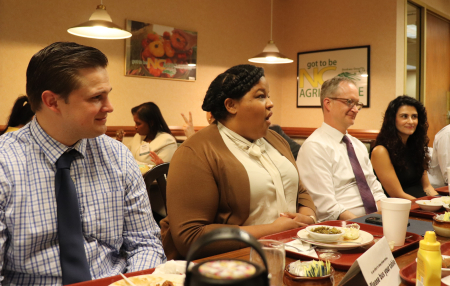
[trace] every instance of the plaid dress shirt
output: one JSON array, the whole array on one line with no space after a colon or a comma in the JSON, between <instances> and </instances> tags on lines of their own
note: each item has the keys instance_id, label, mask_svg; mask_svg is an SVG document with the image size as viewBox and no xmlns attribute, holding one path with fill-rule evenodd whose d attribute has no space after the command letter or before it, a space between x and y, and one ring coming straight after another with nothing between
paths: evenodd
<instances>
[{"instance_id":1,"label":"plaid dress shirt","mask_svg":"<svg viewBox=\"0 0 450 286\"><path fill-rule=\"evenodd\" d=\"M55 191L55 163L61 155L69 149L75 149L80 153L72 163L70 173L77 190L85 249L92 278L96 279L116 275L120 272L131 272L155 267L166 260L161 241L160 230L153 219L145 185L138 167L128 149L121 143L105 135L90 139L82 139L73 146L68 147L56 141L41 128L36 119L18 131L5 134L0 137L0 264L2 271L2 285L62 285L59 251Z\"/></svg>"}]
</instances>

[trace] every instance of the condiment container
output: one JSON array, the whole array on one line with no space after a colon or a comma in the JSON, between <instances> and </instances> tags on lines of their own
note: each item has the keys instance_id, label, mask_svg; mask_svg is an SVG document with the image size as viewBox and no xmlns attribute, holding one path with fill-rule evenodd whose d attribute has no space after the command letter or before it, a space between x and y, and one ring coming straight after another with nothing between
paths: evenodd
<instances>
[{"instance_id":1,"label":"condiment container","mask_svg":"<svg viewBox=\"0 0 450 286\"><path fill-rule=\"evenodd\" d=\"M223 227L212 231L202 236L192 244L188 252L186 260L187 260L186 275L184 286L269 286L268 267L267 261L261 245L255 238L245 231L235 228ZM250 246L259 254L263 261L264 268L250 261L235 259L221 259L204 261L197 264L191 269L188 266L190 261L197 259L201 250L211 243L223 240L236 240L244 243Z\"/></svg>"},{"instance_id":2,"label":"condiment container","mask_svg":"<svg viewBox=\"0 0 450 286\"><path fill-rule=\"evenodd\" d=\"M440 248L440 243L436 241L436 235L434 231L427 231L423 240L421 240L418 252L417 259L416 286L441 286L441 274L442 260Z\"/></svg>"}]
</instances>

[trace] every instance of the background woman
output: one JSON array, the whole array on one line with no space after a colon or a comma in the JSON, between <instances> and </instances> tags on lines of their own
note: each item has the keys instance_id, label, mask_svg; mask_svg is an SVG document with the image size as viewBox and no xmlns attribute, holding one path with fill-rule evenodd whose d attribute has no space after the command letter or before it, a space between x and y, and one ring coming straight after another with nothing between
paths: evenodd
<instances>
[{"instance_id":1,"label":"background woman","mask_svg":"<svg viewBox=\"0 0 450 286\"><path fill-rule=\"evenodd\" d=\"M428 152L428 146L429 140L427 134L428 127L426 109L420 102L413 98L408 96L400 96L390 102L385 113L383 124L371 155L371 159L375 173L382 184L385 191L389 196L409 199L413 199L428 195L437 195L437 193L431 185L427 175L428 163L430 159Z\"/></svg>"},{"instance_id":2,"label":"background woman","mask_svg":"<svg viewBox=\"0 0 450 286\"><path fill-rule=\"evenodd\" d=\"M231 68L218 76L209 87L202 106L203 110L210 111L216 121L188 138L178 149L172 160L168 179L167 198L168 216L161 221L161 230L165 252L169 260L185 257L191 244L202 235L214 229L226 226L240 228L247 231L257 238L270 234L315 223L315 207L305 188L301 184L294 159L286 141L276 133L268 130L273 104L269 97L269 87L262 68L249 65L239 65ZM204 251L203 256L239 249L239 243L230 241L216 244Z\"/></svg>"},{"instance_id":3,"label":"background woman","mask_svg":"<svg viewBox=\"0 0 450 286\"><path fill-rule=\"evenodd\" d=\"M14 131L18 130L26 124L33 118L34 114L28 101L27 96L21 96L17 98L14 104L10 115L8 121L7 126L4 130L0 132L0 135L3 135L5 133Z\"/></svg>"},{"instance_id":4,"label":"background woman","mask_svg":"<svg viewBox=\"0 0 450 286\"><path fill-rule=\"evenodd\" d=\"M153 167L153 166L163 162L170 162L174 153L177 148L177 143L165 121L157 105L152 102L147 102L135 107L133 107L131 111L135 122L136 134L132 140L130 149L135 159L140 163L144 163Z\"/></svg>"}]
</instances>

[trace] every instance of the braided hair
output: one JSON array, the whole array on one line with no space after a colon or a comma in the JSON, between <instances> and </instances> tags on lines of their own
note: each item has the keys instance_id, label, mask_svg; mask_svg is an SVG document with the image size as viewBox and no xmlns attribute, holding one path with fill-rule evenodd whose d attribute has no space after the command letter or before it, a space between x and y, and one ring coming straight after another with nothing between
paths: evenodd
<instances>
[{"instance_id":1,"label":"braided hair","mask_svg":"<svg viewBox=\"0 0 450 286\"><path fill-rule=\"evenodd\" d=\"M392 164L400 168L406 168L406 162L405 158L408 157L414 162L414 169L418 177L421 176L425 170L428 170L428 164L430 160L430 156L428 150L429 139L427 135L428 126L426 110L422 103L409 96L404 95L398 97L390 102L386 111L381 129L376 139L375 146L382 145L388 150ZM418 114L418 124L414 133L408 137L406 145L403 143L396 127L396 119L397 113L400 107L405 105L415 107Z\"/></svg>"},{"instance_id":2,"label":"braided hair","mask_svg":"<svg viewBox=\"0 0 450 286\"><path fill-rule=\"evenodd\" d=\"M225 119L228 114L229 113L225 107L224 102L227 98L238 99L242 98L253 86L257 84L264 75L264 69L256 66L245 64L247 65L237 65L220 74L213 80L208 89L205 96L202 107L203 110L211 112L213 116L216 120Z\"/></svg>"}]
</instances>

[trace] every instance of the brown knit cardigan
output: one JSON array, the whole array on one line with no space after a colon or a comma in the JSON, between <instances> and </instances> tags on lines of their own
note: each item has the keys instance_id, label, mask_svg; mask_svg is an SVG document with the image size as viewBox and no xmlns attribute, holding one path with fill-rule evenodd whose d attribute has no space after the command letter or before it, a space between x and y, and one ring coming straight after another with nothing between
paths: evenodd
<instances>
[{"instance_id":1,"label":"brown knit cardigan","mask_svg":"<svg viewBox=\"0 0 450 286\"><path fill-rule=\"evenodd\" d=\"M214 229L225 226L230 227L239 227L246 221L249 215L250 197L250 185L248 175L244 167L231 152L225 144L220 134L216 124L211 124L188 139L177 149L170 163L167 188L167 202L168 216L161 221L161 231L164 249L168 259L181 259L186 257L190 245L202 235ZM265 139L296 167L295 160L286 141L274 131L269 130ZM239 242L227 241L213 244L202 252L203 257L234 250L242 247ZM315 207L311 198L299 180L298 205L306 206L315 211Z\"/></svg>"}]
</instances>

